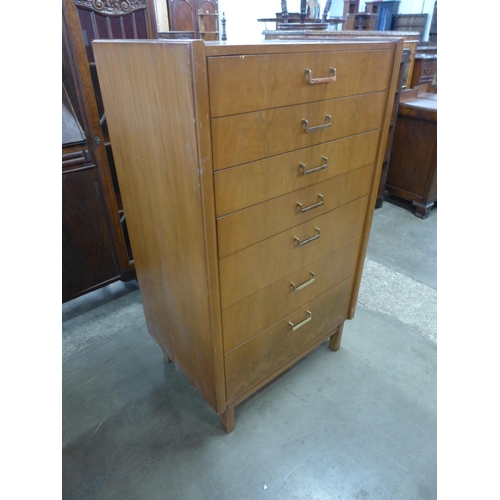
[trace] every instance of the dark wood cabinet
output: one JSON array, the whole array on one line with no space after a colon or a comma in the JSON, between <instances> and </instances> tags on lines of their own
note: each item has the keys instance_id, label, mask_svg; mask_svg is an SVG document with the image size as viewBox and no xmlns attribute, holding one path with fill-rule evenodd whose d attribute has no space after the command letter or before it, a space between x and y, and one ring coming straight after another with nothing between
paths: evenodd
<instances>
[{"instance_id":1,"label":"dark wood cabinet","mask_svg":"<svg viewBox=\"0 0 500 500\"><path fill-rule=\"evenodd\" d=\"M201 38L207 40L219 40L218 17L218 4L217 0L168 0L169 29L176 34L175 38L183 38L182 33L187 33L189 37L192 33L194 38ZM161 36L168 35L162 33Z\"/></svg>"},{"instance_id":2,"label":"dark wood cabinet","mask_svg":"<svg viewBox=\"0 0 500 500\"><path fill-rule=\"evenodd\" d=\"M394 139L390 166L387 177L386 189L389 193L412 202L415 207L415 215L421 218L426 218L437 200L437 93L420 93L414 98L400 104Z\"/></svg>"},{"instance_id":3,"label":"dark wood cabinet","mask_svg":"<svg viewBox=\"0 0 500 500\"><path fill-rule=\"evenodd\" d=\"M349 14L347 15L345 24L343 25L343 29L350 31L354 30L357 31L362 31L366 30L371 31L376 30L377 20L378 15L364 12L366 13L361 13Z\"/></svg>"},{"instance_id":4,"label":"dark wood cabinet","mask_svg":"<svg viewBox=\"0 0 500 500\"><path fill-rule=\"evenodd\" d=\"M423 85L429 84L430 90L432 90L432 83L437 74L437 55L433 54L421 54L417 53L415 57L414 67L410 87L412 88Z\"/></svg>"},{"instance_id":5,"label":"dark wood cabinet","mask_svg":"<svg viewBox=\"0 0 500 500\"><path fill-rule=\"evenodd\" d=\"M102 103L91 43L96 39L137 38L153 38L157 37L153 0L95 2L91 0L63 0L62 9L63 52L62 56L63 102L62 175L62 229L63 235L62 264L63 268L62 297L63 302L120 279L127 280L135 278L135 268L126 226L126 218L122 206L119 186L116 176L112 149L107 130L106 114Z\"/></svg>"},{"instance_id":6,"label":"dark wood cabinet","mask_svg":"<svg viewBox=\"0 0 500 500\"><path fill-rule=\"evenodd\" d=\"M62 189L64 194L62 204L62 241L63 247L62 260L63 302L94 288L96 284L103 285L117 280L120 274L112 233L98 171L96 164L87 161L82 153L66 154L63 159Z\"/></svg>"}]
</instances>

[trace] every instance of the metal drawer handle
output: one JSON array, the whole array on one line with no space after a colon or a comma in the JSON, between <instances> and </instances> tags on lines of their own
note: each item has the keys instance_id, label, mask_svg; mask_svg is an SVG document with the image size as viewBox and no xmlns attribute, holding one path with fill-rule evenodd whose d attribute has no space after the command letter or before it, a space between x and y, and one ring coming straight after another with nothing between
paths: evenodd
<instances>
[{"instance_id":1,"label":"metal drawer handle","mask_svg":"<svg viewBox=\"0 0 500 500\"><path fill-rule=\"evenodd\" d=\"M315 273L311 272L310 273L311 277L312 278L305 282L300 285L296 285L292 282L291 281L291 285L293 288L295 293L301 290L311 284L315 281Z\"/></svg>"},{"instance_id":2,"label":"metal drawer handle","mask_svg":"<svg viewBox=\"0 0 500 500\"><path fill-rule=\"evenodd\" d=\"M307 311L308 317L301 322L296 325L295 325L291 322L289 322L289 324L292 328L292 331L295 331L310 321L311 321L312 317L312 313L309 311Z\"/></svg>"},{"instance_id":3,"label":"metal drawer handle","mask_svg":"<svg viewBox=\"0 0 500 500\"><path fill-rule=\"evenodd\" d=\"M317 231L317 234L314 236L301 242L299 238L297 237L294 238L295 241L297 241L299 246L302 246L315 240L319 238L320 238L320 228L316 227L315 226L315 231Z\"/></svg>"},{"instance_id":4,"label":"metal drawer handle","mask_svg":"<svg viewBox=\"0 0 500 500\"><path fill-rule=\"evenodd\" d=\"M430 67L426 67L425 69L424 67L424 73L427 74L431 71L431 68Z\"/></svg>"},{"instance_id":5,"label":"metal drawer handle","mask_svg":"<svg viewBox=\"0 0 500 500\"><path fill-rule=\"evenodd\" d=\"M302 208L302 204L303 203L297 202L297 207L298 205L301 209L301 213L303 213L320 206L324 204L324 197L322 194L318 194L318 202L314 204L304 208Z\"/></svg>"},{"instance_id":6,"label":"metal drawer handle","mask_svg":"<svg viewBox=\"0 0 500 500\"><path fill-rule=\"evenodd\" d=\"M331 115L325 115L325 122L323 125L319 125L311 127L309 127L308 122L309 121L304 119L303 118L302 123L305 127L305 131L308 133L314 132L318 131L323 130L332 126L332 119Z\"/></svg>"},{"instance_id":7,"label":"metal drawer handle","mask_svg":"<svg viewBox=\"0 0 500 500\"><path fill-rule=\"evenodd\" d=\"M320 166L306 170L306 165L302 163L299 164L299 169L300 167L303 171L304 175L308 175L312 173L314 173L327 168L328 166L328 158L323 156L322 157L322 162L323 162Z\"/></svg>"},{"instance_id":8,"label":"metal drawer handle","mask_svg":"<svg viewBox=\"0 0 500 500\"><path fill-rule=\"evenodd\" d=\"M331 67L329 70L330 77L316 78L312 78L312 74L311 70L307 69L305 70L305 74L308 79L310 84L327 83L336 81L336 68Z\"/></svg>"}]
</instances>

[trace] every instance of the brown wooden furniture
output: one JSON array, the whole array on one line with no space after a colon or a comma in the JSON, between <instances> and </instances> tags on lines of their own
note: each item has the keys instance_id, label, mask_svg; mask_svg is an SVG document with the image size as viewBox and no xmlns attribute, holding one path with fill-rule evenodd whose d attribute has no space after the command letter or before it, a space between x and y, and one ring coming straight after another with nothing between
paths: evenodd
<instances>
[{"instance_id":1,"label":"brown wooden furniture","mask_svg":"<svg viewBox=\"0 0 500 500\"><path fill-rule=\"evenodd\" d=\"M402 87L403 89L410 88L410 84L412 76L414 63L415 58L420 35L418 32L402 32L390 31L386 32L374 31L348 31L344 30L340 31L319 31L318 30L295 30L291 31L271 30L264 30L263 34L266 40L317 40L326 41L349 37L354 37L358 40L368 37L389 37L402 38L404 41L404 49L409 50L409 58Z\"/></svg>"},{"instance_id":2,"label":"brown wooden furniture","mask_svg":"<svg viewBox=\"0 0 500 500\"><path fill-rule=\"evenodd\" d=\"M375 208L382 208L384 199L386 179L390 163L390 159L400 97L402 91L407 88L412 75L413 62L419 38L419 33L404 33L396 32L382 33L378 31L372 31L360 33L356 31L332 33L334 32L317 33L312 30L298 30L285 33L278 31L264 31L266 39L323 40L349 36L361 40L366 36L393 36L404 39L404 46L402 60L400 66L399 84L396 91L393 108L393 113L386 141L386 145L384 159L382 166Z\"/></svg>"},{"instance_id":3,"label":"brown wooden furniture","mask_svg":"<svg viewBox=\"0 0 500 500\"><path fill-rule=\"evenodd\" d=\"M415 60L410 87L411 88L430 84L432 89L432 83L437 73L437 55L429 54L420 54L416 53Z\"/></svg>"},{"instance_id":4,"label":"brown wooden furniture","mask_svg":"<svg viewBox=\"0 0 500 500\"><path fill-rule=\"evenodd\" d=\"M363 13L348 14L346 17L346 21L342 28L346 30L366 31L364 30L372 31L376 29L377 19L378 15L367 13Z\"/></svg>"},{"instance_id":5,"label":"brown wooden furniture","mask_svg":"<svg viewBox=\"0 0 500 500\"><path fill-rule=\"evenodd\" d=\"M429 14L399 14L395 17L394 30L401 31L416 31L420 33L420 42L422 42L428 15Z\"/></svg>"},{"instance_id":6,"label":"brown wooden furniture","mask_svg":"<svg viewBox=\"0 0 500 500\"><path fill-rule=\"evenodd\" d=\"M149 332L161 347L167 360L172 360L219 415L227 432L234 428L234 407L329 338L332 350L339 349L343 323L354 315L398 75L403 46L402 39L343 40L321 43L264 43L256 45L237 45L198 41L99 41L93 44L116 157L116 162L133 246L140 289Z\"/></svg>"},{"instance_id":7,"label":"brown wooden furniture","mask_svg":"<svg viewBox=\"0 0 500 500\"><path fill-rule=\"evenodd\" d=\"M128 240L127 228L114 166L113 153L107 130L107 124L99 88L91 43L94 39L141 38L157 38L153 0L95 2L91 0L63 0L63 77L68 95L84 135L84 140L78 144L63 144L63 178L62 187L63 209L63 248L62 257L63 271L62 296L63 302L117 280L128 280L135 277L133 258Z\"/></svg>"},{"instance_id":8,"label":"brown wooden furniture","mask_svg":"<svg viewBox=\"0 0 500 500\"><path fill-rule=\"evenodd\" d=\"M389 171L387 177L386 189L389 193L412 202L416 209L415 215L421 218L426 218L437 201L437 93L422 92L417 88L403 93L399 109Z\"/></svg>"},{"instance_id":9,"label":"brown wooden furniture","mask_svg":"<svg viewBox=\"0 0 500 500\"><path fill-rule=\"evenodd\" d=\"M354 14L358 12L359 12L359 0L344 0L344 6L343 15L345 19L349 14Z\"/></svg>"},{"instance_id":10,"label":"brown wooden furniture","mask_svg":"<svg viewBox=\"0 0 500 500\"><path fill-rule=\"evenodd\" d=\"M201 38L207 40L219 40L218 4L218 0L168 0L169 29L177 34L171 38ZM171 37L166 32L159 35L164 38ZM189 36L194 33L193 37Z\"/></svg>"}]
</instances>

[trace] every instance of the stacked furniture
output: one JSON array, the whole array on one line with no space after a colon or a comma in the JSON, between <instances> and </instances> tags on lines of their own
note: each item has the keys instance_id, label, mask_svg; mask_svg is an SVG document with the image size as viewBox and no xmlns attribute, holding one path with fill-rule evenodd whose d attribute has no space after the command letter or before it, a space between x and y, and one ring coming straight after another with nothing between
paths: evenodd
<instances>
[{"instance_id":1,"label":"stacked furniture","mask_svg":"<svg viewBox=\"0 0 500 500\"><path fill-rule=\"evenodd\" d=\"M174 362L218 414L226 431L234 429L234 407L328 339L331 350L339 349L344 322L354 315L402 57L403 40L391 38L313 42L269 42L256 45L237 45L198 41L100 41L93 44L126 211L130 213L129 228L148 330L161 347L167 360Z\"/></svg>"}]
</instances>

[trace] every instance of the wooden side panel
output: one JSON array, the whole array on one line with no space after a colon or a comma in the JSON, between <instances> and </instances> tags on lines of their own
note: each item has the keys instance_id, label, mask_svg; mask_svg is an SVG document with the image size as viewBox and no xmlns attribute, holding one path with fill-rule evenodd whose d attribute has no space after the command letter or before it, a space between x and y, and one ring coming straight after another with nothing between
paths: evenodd
<instances>
[{"instance_id":1,"label":"wooden side panel","mask_svg":"<svg viewBox=\"0 0 500 500\"><path fill-rule=\"evenodd\" d=\"M94 42L94 50L124 204L148 329L170 359L174 361L213 408L217 408L217 391L215 369L204 222L202 213L201 172L194 97L192 51L189 43L165 44L161 42L142 43L132 42L117 43Z\"/></svg>"}]
</instances>

